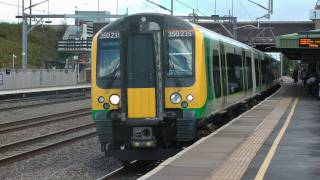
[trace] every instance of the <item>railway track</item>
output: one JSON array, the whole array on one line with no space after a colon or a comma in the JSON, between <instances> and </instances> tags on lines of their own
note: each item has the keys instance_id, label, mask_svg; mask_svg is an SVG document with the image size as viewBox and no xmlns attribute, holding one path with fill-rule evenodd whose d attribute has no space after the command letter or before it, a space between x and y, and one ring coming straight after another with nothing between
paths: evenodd
<instances>
[{"instance_id":1,"label":"railway track","mask_svg":"<svg viewBox=\"0 0 320 180\"><path fill-rule=\"evenodd\" d=\"M8 144L0 146L0 166L13 162L24 159L28 158L33 155L39 154L39 153L59 146L66 145L72 142L96 136L96 131L95 127L93 123L89 123L84 125L57 132L29 139Z\"/></svg>"},{"instance_id":2,"label":"railway track","mask_svg":"<svg viewBox=\"0 0 320 180\"><path fill-rule=\"evenodd\" d=\"M46 102L42 102L33 104L31 103L32 104L27 104L15 106L11 106L9 105L10 106L0 108L0 112L16 110L21 109L28 108L39 107L45 105L49 105L61 103L69 102L73 101L82 100L90 99L90 97L76 97L78 98L62 99L52 101L46 100ZM12 103L11 103L9 104L14 104ZM40 99L39 101L41 101Z\"/></svg>"},{"instance_id":3,"label":"railway track","mask_svg":"<svg viewBox=\"0 0 320 180\"><path fill-rule=\"evenodd\" d=\"M72 111L54 114L53 114L27 119L16 121L5 123L0 124L0 134L4 134L5 133L19 130L30 127L34 127L42 125L51 123L70 119L84 116L89 115L90 115L91 109L89 108L85 108L81 109Z\"/></svg>"},{"instance_id":4,"label":"railway track","mask_svg":"<svg viewBox=\"0 0 320 180\"><path fill-rule=\"evenodd\" d=\"M5 98L0 100L0 102L7 103L12 103L21 102L30 101L45 100L61 98L68 98L84 96L88 93L82 91L81 92L67 93L62 93L46 94L42 94L37 96L33 96L23 97L19 96L14 98Z\"/></svg>"},{"instance_id":5,"label":"railway track","mask_svg":"<svg viewBox=\"0 0 320 180\"><path fill-rule=\"evenodd\" d=\"M142 176L150 171L156 167L162 162L160 161L132 161L131 163L125 166L123 166L113 171L102 177L98 178L98 180L111 180L126 179L130 180L130 179L134 180Z\"/></svg>"},{"instance_id":6,"label":"railway track","mask_svg":"<svg viewBox=\"0 0 320 180\"><path fill-rule=\"evenodd\" d=\"M45 151L61 145L66 145L71 142L81 140L87 138L93 137L96 135L96 131L95 126L93 122L88 122L81 125L67 129L27 139L21 138L24 140L17 141L0 146L0 166L5 164L23 159L25 159L42 151ZM38 128L36 127L49 124L80 117L89 116L91 112L91 108L85 108L67 112L52 114L27 119L0 124L0 135L4 137L7 133L14 132L18 132L27 128Z\"/></svg>"}]
</instances>

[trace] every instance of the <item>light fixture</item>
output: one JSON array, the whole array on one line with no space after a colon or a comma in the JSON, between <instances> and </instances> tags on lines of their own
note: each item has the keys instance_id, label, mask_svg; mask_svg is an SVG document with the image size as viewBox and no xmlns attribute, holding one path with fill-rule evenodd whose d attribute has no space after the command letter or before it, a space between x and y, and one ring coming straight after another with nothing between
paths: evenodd
<instances>
[{"instance_id":1,"label":"light fixture","mask_svg":"<svg viewBox=\"0 0 320 180\"><path fill-rule=\"evenodd\" d=\"M192 100L193 102L194 97L190 94L186 97L187 101L191 102Z\"/></svg>"},{"instance_id":2,"label":"light fixture","mask_svg":"<svg viewBox=\"0 0 320 180\"><path fill-rule=\"evenodd\" d=\"M180 94L178 93L173 93L170 97L171 102L175 104L177 104L181 102L182 98Z\"/></svg>"},{"instance_id":3,"label":"light fixture","mask_svg":"<svg viewBox=\"0 0 320 180\"><path fill-rule=\"evenodd\" d=\"M115 95L111 95L109 99L111 104L116 105L120 103L120 97L119 96L114 94Z\"/></svg>"},{"instance_id":4,"label":"light fixture","mask_svg":"<svg viewBox=\"0 0 320 180\"><path fill-rule=\"evenodd\" d=\"M100 103L104 103L105 99L103 96L100 96L98 99L99 104Z\"/></svg>"}]
</instances>

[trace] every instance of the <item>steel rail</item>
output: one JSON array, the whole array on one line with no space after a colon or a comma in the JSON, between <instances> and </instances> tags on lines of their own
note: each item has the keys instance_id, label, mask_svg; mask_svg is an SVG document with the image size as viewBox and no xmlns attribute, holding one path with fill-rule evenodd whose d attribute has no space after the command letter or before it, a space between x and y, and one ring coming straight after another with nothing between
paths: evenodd
<instances>
[{"instance_id":1,"label":"steel rail","mask_svg":"<svg viewBox=\"0 0 320 180\"><path fill-rule=\"evenodd\" d=\"M32 108L41 106L46 105L50 105L62 103L73 101L82 100L91 99L88 97L81 97L79 98L63 99L61 100L46 102L41 103L29 104L18 106L14 106L10 107L0 108L0 112L7 111L17 110L19 109ZM39 101L41 100L40 98Z\"/></svg>"},{"instance_id":2,"label":"steel rail","mask_svg":"<svg viewBox=\"0 0 320 180\"><path fill-rule=\"evenodd\" d=\"M142 176L153 169L154 168L158 166L159 162L153 161L135 161L137 160L133 161L129 164L125 166L122 166L119 168L97 179L97 180L116 179L128 179L133 178L131 179L136 179Z\"/></svg>"},{"instance_id":3,"label":"steel rail","mask_svg":"<svg viewBox=\"0 0 320 180\"><path fill-rule=\"evenodd\" d=\"M58 142L45 145L39 147L28 151L26 151L12 155L8 157L3 157L5 158L0 159L0 166L10 163L29 158L30 157L33 155L37 155L42 152L45 151L47 151L51 149L62 145L67 144L80 140L85 139L96 136L96 132L94 129L94 132L89 132L79 136L70 138L65 140L58 141Z\"/></svg>"},{"instance_id":4,"label":"steel rail","mask_svg":"<svg viewBox=\"0 0 320 180\"><path fill-rule=\"evenodd\" d=\"M94 124L92 123L84 125L81 126L75 127L74 127L64 130L48 134L32 138L15 142L8 144L6 144L2 146L0 146L0 153L2 153L2 152L15 147L17 146L21 146L30 144L31 143L35 143L47 139L51 138L55 136L61 136L61 135L73 133L78 131L87 129L95 127L94 126Z\"/></svg>"},{"instance_id":5,"label":"steel rail","mask_svg":"<svg viewBox=\"0 0 320 180\"><path fill-rule=\"evenodd\" d=\"M89 108L82 108L84 109L79 109L77 110L60 113L47 115L33 118L16 121L5 123L0 124L0 134L6 133L27 128L41 125L60 121L78 117L90 115L91 109Z\"/></svg>"}]
</instances>

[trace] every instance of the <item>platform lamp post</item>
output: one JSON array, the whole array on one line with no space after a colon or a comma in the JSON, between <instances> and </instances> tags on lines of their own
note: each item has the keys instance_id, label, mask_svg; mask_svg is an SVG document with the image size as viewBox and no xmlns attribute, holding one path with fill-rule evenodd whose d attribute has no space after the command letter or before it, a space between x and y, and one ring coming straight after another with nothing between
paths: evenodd
<instances>
[{"instance_id":1,"label":"platform lamp post","mask_svg":"<svg viewBox=\"0 0 320 180\"><path fill-rule=\"evenodd\" d=\"M75 13L77 16L79 11L79 10L77 6L74 7L76 12ZM79 17L77 17L76 20L76 25L79 26Z\"/></svg>"},{"instance_id":2,"label":"platform lamp post","mask_svg":"<svg viewBox=\"0 0 320 180\"><path fill-rule=\"evenodd\" d=\"M116 6L116 13L118 16L119 12L119 4L118 0L115 2L117 3Z\"/></svg>"},{"instance_id":3,"label":"platform lamp post","mask_svg":"<svg viewBox=\"0 0 320 180\"><path fill-rule=\"evenodd\" d=\"M173 15L173 0L171 0L171 15Z\"/></svg>"},{"instance_id":4,"label":"platform lamp post","mask_svg":"<svg viewBox=\"0 0 320 180\"><path fill-rule=\"evenodd\" d=\"M25 69L27 68L27 63L28 65L27 58L27 54L28 56L27 51L28 47L27 46L28 42L27 44L28 39L27 41L28 36L27 31L27 20L25 15L24 0L22 0L22 68Z\"/></svg>"},{"instance_id":5,"label":"platform lamp post","mask_svg":"<svg viewBox=\"0 0 320 180\"><path fill-rule=\"evenodd\" d=\"M38 3L32 5L31 3L30 6L30 7L25 8L24 0L22 0L22 6L21 4L22 10L22 47L22 69L26 69L27 68L28 60L28 34L41 22L43 18L42 18L38 21L32 26L28 27L27 21L27 17L25 13L25 10L30 9L30 13L32 8L36 6L46 2L50 0L44 0ZM30 26L31 24L31 18L30 20ZM30 19L31 17L31 12L30 14Z\"/></svg>"},{"instance_id":6,"label":"platform lamp post","mask_svg":"<svg viewBox=\"0 0 320 180\"><path fill-rule=\"evenodd\" d=\"M12 54L12 69L15 70L15 59L18 57L14 54Z\"/></svg>"},{"instance_id":7,"label":"platform lamp post","mask_svg":"<svg viewBox=\"0 0 320 180\"><path fill-rule=\"evenodd\" d=\"M214 3L214 15L217 15L217 1L215 0Z\"/></svg>"}]
</instances>

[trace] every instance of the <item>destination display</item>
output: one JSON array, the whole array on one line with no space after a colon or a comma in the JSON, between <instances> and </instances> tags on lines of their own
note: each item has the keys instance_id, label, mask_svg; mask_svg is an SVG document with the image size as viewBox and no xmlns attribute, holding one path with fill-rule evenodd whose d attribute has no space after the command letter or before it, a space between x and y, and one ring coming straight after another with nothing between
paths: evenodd
<instances>
[{"instance_id":1,"label":"destination display","mask_svg":"<svg viewBox=\"0 0 320 180\"><path fill-rule=\"evenodd\" d=\"M300 47L315 48L319 48L320 46L320 38L301 38L299 41L299 45Z\"/></svg>"}]
</instances>

